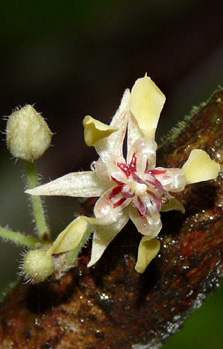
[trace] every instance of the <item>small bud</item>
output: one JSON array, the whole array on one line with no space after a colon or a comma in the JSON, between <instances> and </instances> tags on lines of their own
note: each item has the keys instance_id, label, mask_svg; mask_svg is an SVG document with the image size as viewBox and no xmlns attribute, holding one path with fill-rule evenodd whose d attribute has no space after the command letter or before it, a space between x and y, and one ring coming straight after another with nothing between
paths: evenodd
<instances>
[{"instance_id":1,"label":"small bud","mask_svg":"<svg viewBox=\"0 0 223 349\"><path fill-rule=\"evenodd\" d=\"M29 280L34 283L38 283L42 282L48 278L49 276L53 274L54 270L54 264L52 256L47 254L45 250L37 249L35 250L31 250L29 251L25 254L23 263L22 268L24 275L25 273L25 278Z\"/></svg>"},{"instance_id":2,"label":"small bud","mask_svg":"<svg viewBox=\"0 0 223 349\"><path fill-rule=\"evenodd\" d=\"M14 157L28 161L32 161L36 160L41 157L43 153L47 150L51 142L52 134L47 124L42 116L30 105L27 105L22 108L12 113L8 120L7 125L6 131L7 139L7 146L9 150Z\"/></svg>"}]
</instances>

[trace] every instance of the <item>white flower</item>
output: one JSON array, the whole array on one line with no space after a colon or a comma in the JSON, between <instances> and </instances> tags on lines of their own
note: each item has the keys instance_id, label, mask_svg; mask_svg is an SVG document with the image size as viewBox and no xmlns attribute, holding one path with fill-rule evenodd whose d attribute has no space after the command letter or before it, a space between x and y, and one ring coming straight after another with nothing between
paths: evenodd
<instances>
[{"instance_id":1,"label":"white flower","mask_svg":"<svg viewBox=\"0 0 223 349\"><path fill-rule=\"evenodd\" d=\"M182 191L187 184L216 178L220 169L219 165L212 160L206 152L196 149L192 151L188 160L181 169L156 167L156 150L155 133L160 114L166 98L163 94L149 77L146 76L136 81L131 91L126 90L118 110L112 120L109 127L87 115L84 120L85 140L87 145L94 146L99 156L98 160L92 164L92 171L85 172L71 173L49 183L28 191L31 195L63 195L79 197L100 197L94 207L94 218L82 216L74 220L58 237L50 249L50 253L59 253L68 251L78 246L83 235L88 228L94 230L91 260L87 266L91 266L97 262L109 244L127 223L130 218L138 230L143 236L139 245L138 256L136 267L137 272L143 272L152 259L157 255L161 243L156 239L162 227L160 215L160 211L165 211L176 209L184 212L184 208L177 200L172 197L172 193ZM123 152L123 144L127 133L127 154L125 159Z\"/></svg>"}]
</instances>

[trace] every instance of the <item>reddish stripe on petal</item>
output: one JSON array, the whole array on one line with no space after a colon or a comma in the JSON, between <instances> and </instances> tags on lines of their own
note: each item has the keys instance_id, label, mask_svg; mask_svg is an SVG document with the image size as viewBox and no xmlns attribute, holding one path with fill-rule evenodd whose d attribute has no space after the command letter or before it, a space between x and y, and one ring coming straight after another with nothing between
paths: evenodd
<instances>
[{"instance_id":1,"label":"reddish stripe on petal","mask_svg":"<svg viewBox=\"0 0 223 349\"><path fill-rule=\"evenodd\" d=\"M148 173L149 169L149 162L147 158L146 164L145 173Z\"/></svg>"},{"instance_id":2,"label":"reddish stripe on petal","mask_svg":"<svg viewBox=\"0 0 223 349\"><path fill-rule=\"evenodd\" d=\"M158 175L166 173L166 170L161 170L153 169L148 172L151 173L153 175Z\"/></svg>"},{"instance_id":3,"label":"reddish stripe on petal","mask_svg":"<svg viewBox=\"0 0 223 349\"><path fill-rule=\"evenodd\" d=\"M126 200L126 198L121 198L120 200L113 204L113 208L115 208L121 205L122 205L122 202L123 204Z\"/></svg>"},{"instance_id":4,"label":"reddish stripe on petal","mask_svg":"<svg viewBox=\"0 0 223 349\"><path fill-rule=\"evenodd\" d=\"M123 185L119 185L121 186L117 186L113 188L111 194L109 195L109 199L110 198L117 195L122 191Z\"/></svg>"},{"instance_id":5,"label":"reddish stripe on petal","mask_svg":"<svg viewBox=\"0 0 223 349\"><path fill-rule=\"evenodd\" d=\"M111 176L112 180L118 184L118 185L123 186L124 184L124 183L116 179L115 177Z\"/></svg>"}]
</instances>

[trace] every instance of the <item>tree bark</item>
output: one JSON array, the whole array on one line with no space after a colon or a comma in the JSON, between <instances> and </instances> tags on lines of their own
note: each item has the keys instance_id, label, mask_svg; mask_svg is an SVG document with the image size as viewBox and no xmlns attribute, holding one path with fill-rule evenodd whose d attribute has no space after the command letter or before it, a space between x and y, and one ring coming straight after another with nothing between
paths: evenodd
<instances>
[{"instance_id":1,"label":"tree bark","mask_svg":"<svg viewBox=\"0 0 223 349\"><path fill-rule=\"evenodd\" d=\"M158 256L149 266L144 274L140 275L134 269L140 235L130 222L111 244L97 265L88 269L86 266L89 259L90 247L86 248L79 259L78 266L72 269L61 280L51 280L39 285L25 285L20 283L9 292L0 309L0 337L1 349L11 348L66 349L129 349L150 348L157 347L180 328L187 317L200 306L207 295L218 285L223 273L223 241L222 226L223 222L222 207L223 203L222 182L222 172L216 180L195 184L187 187L184 192L178 194L177 198L184 204L186 211L185 215L174 211L162 214L163 227L160 237L162 247ZM158 166L181 167L194 147L206 150L212 158L221 164L223 156L223 88L214 94L207 104L196 111L181 131L177 130L169 138L165 145L160 148L158 156Z\"/></svg>"}]
</instances>

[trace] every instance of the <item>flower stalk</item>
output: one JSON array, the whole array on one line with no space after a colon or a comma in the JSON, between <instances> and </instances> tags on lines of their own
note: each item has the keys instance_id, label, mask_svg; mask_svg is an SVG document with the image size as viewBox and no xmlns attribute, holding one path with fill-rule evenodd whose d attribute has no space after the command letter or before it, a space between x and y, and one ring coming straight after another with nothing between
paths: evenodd
<instances>
[{"instance_id":1,"label":"flower stalk","mask_svg":"<svg viewBox=\"0 0 223 349\"><path fill-rule=\"evenodd\" d=\"M19 232L12 231L12 230L1 227L0 228L0 236L5 240L11 241L12 242L18 245L32 249L36 247L40 242L39 240L33 237L29 236L27 236Z\"/></svg>"},{"instance_id":2,"label":"flower stalk","mask_svg":"<svg viewBox=\"0 0 223 349\"><path fill-rule=\"evenodd\" d=\"M40 197L41 196L32 196L31 198L34 217L36 225L38 232L39 238L45 240L49 240L50 236L50 234L46 219L44 212L42 201ZM36 167L34 162L32 162L26 161L26 166L27 180L28 186L30 189L35 187L38 186L38 181Z\"/></svg>"}]
</instances>

